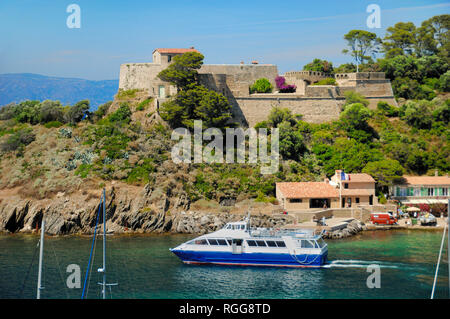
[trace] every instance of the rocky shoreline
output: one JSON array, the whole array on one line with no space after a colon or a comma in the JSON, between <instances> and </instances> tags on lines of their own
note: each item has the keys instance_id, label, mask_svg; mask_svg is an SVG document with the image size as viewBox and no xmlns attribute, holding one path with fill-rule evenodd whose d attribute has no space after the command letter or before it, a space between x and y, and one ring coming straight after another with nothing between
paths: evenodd
<instances>
[{"instance_id":1,"label":"rocky shoreline","mask_svg":"<svg viewBox=\"0 0 450 319\"><path fill-rule=\"evenodd\" d=\"M107 189L106 200L106 223L107 231L115 234L130 233L172 233L201 234L214 231L224 226L227 222L241 220L245 214L225 212L214 212L190 210L190 203L186 196L179 194L175 196L169 192L164 192L147 184L145 187L136 188L114 187ZM2 199L0 203L0 233L32 233L39 229L44 215L46 220L46 233L50 235L66 235L75 234L88 235L94 232L101 190L97 190L95 195L91 193L79 194L74 194L67 196L61 194L52 199L39 200L35 199L22 199L19 195L9 196L6 200ZM258 227L281 227L290 222L288 217L265 214L251 214L252 225Z\"/></svg>"},{"instance_id":2,"label":"rocky shoreline","mask_svg":"<svg viewBox=\"0 0 450 319\"><path fill-rule=\"evenodd\" d=\"M355 219L353 220L347 224L345 228L335 230L330 232L326 232L323 236L324 239L337 239L350 237L368 229L366 225L362 222L358 220Z\"/></svg>"},{"instance_id":3,"label":"rocky shoreline","mask_svg":"<svg viewBox=\"0 0 450 319\"><path fill-rule=\"evenodd\" d=\"M159 188L153 188L148 184L144 187L121 187L112 185L107 187L106 198L106 226L109 233L118 234L195 234L199 235L212 232L221 228L228 222L240 220L245 217L245 213L241 213L209 211L198 211L191 209L189 200L185 194ZM91 235L94 231L100 196L102 189L89 192L80 192L67 195L59 194L51 199L24 199L16 194L1 194L0 201L0 233L34 233L39 229L44 215L46 220L46 235ZM253 227L281 228L292 223L292 218L288 215L276 215L251 212L251 223ZM325 233L324 238L332 239L347 238L367 229L365 224L357 220L353 220L344 228Z\"/></svg>"}]
</instances>

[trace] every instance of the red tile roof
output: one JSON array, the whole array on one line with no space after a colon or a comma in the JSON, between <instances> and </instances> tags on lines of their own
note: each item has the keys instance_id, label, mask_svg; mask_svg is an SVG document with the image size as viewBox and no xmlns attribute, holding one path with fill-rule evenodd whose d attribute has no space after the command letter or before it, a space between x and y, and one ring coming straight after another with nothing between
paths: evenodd
<instances>
[{"instance_id":1,"label":"red tile roof","mask_svg":"<svg viewBox=\"0 0 450 319\"><path fill-rule=\"evenodd\" d=\"M348 181L346 180L345 182L375 182L375 181L370 175L363 173L356 173L354 174L352 173L347 175L350 177Z\"/></svg>"},{"instance_id":2,"label":"red tile roof","mask_svg":"<svg viewBox=\"0 0 450 319\"><path fill-rule=\"evenodd\" d=\"M165 53L182 54L188 52L198 52L199 54L199 51L195 49L191 48L187 49L183 48L158 48L153 51L153 52L157 51L160 53Z\"/></svg>"},{"instance_id":3,"label":"red tile roof","mask_svg":"<svg viewBox=\"0 0 450 319\"><path fill-rule=\"evenodd\" d=\"M405 181L404 185L405 184L416 185L450 185L450 177L446 176L402 176Z\"/></svg>"},{"instance_id":4,"label":"red tile roof","mask_svg":"<svg viewBox=\"0 0 450 319\"><path fill-rule=\"evenodd\" d=\"M336 188L329 184L324 182L283 182L281 183L276 183L276 185L281 192L285 198L339 198L339 192Z\"/></svg>"}]
</instances>

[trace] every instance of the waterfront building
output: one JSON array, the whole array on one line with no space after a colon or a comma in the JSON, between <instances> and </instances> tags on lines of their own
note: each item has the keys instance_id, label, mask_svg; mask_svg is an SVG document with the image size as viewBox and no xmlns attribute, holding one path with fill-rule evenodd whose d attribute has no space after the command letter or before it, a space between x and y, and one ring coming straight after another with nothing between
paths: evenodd
<instances>
[{"instance_id":1,"label":"waterfront building","mask_svg":"<svg viewBox=\"0 0 450 319\"><path fill-rule=\"evenodd\" d=\"M358 206L373 205L377 205L377 198L375 195L375 180L369 175L364 173L350 174L345 173L341 170L336 170L334 175L329 179L325 178L323 182L286 182L276 183L276 196L283 209L287 211L305 210L315 208L354 208Z\"/></svg>"},{"instance_id":2,"label":"waterfront building","mask_svg":"<svg viewBox=\"0 0 450 319\"><path fill-rule=\"evenodd\" d=\"M341 170L336 170L334 175L331 178L331 183L335 185L339 188L340 198L340 207L343 208L347 207L351 208L360 205L373 205L377 204L377 199L375 189L375 180L369 174L363 173L353 173L349 174L345 173Z\"/></svg>"},{"instance_id":3,"label":"waterfront building","mask_svg":"<svg viewBox=\"0 0 450 319\"><path fill-rule=\"evenodd\" d=\"M421 205L425 204L429 205L438 204L448 204L448 202L450 191L450 179L448 175L446 176L403 176L402 180L389 188L390 198L397 200L404 205Z\"/></svg>"},{"instance_id":4,"label":"waterfront building","mask_svg":"<svg viewBox=\"0 0 450 319\"><path fill-rule=\"evenodd\" d=\"M339 192L337 188L326 181L321 182L286 182L276 183L276 197L284 210L288 211L305 210L313 208L335 208L339 208Z\"/></svg>"}]
</instances>

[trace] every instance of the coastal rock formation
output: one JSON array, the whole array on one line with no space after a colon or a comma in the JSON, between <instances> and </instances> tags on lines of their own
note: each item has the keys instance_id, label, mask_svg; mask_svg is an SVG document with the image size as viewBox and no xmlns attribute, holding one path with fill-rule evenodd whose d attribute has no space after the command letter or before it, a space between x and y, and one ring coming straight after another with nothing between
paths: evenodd
<instances>
[{"instance_id":1,"label":"coastal rock formation","mask_svg":"<svg viewBox=\"0 0 450 319\"><path fill-rule=\"evenodd\" d=\"M362 222L358 220L355 219L353 220L347 224L345 228L339 229L329 232L328 232L323 236L324 238L335 239L344 238L352 236L357 234L362 231L367 229L366 225Z\"/></svg>"},{"instance_id":2,"label":"coastal rock formation","mask_svg":"<svg viewBox=\"0 0 450 319\"><path fill-rule=\"evenodd\" d=\"M231 213L227 212L199 211L190 210L190 202L188 196L181 191L169 188L153 188L149 185L138 187L129 185L122 187L111 185L106 192L106 223L107 231L117 233L190 233L201 234L214 231L222 227L228 222L242 219L245 214ZM46 233L50 235L83 234L92 234L95 228L101 193L99 189L94 191L75 192L68 195L61 193L50 199L29 199L25 200L18 195L9 193L7 198L0 196L0 232L9 232L13 233L22 232L33 232L39 228L44 217L46 221ZM258 227L281 227L289 222L287 217L276 217L265 214L252 214L252 225ZM103 227L99 220L100 230Z\"/></svg>"}]
</instances>

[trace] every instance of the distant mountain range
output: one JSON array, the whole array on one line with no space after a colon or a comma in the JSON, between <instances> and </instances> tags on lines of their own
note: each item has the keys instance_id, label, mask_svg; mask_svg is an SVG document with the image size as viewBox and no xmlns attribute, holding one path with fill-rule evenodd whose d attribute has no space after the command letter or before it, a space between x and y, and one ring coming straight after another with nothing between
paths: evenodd
<instances>
[{"instance_id":1,"label":"distant mountain range","mask_svg":"<svg viewBox=\"0 0 450 319\"><path fill-rule=\"evenodd\" d=\"M53 77L36 74L26 73L12 73L10 74L0 74L0 106L15 102L17 103L26 100L38 100L42 101L47 99L54 100L58 100L64 105L72 105L77 102L84 99L88 99L91 105L91 109L96 109L99 105L112 100L118 89L118 80L107 80L95 81L76 78Z\"/></svg>"}]
</instances>

